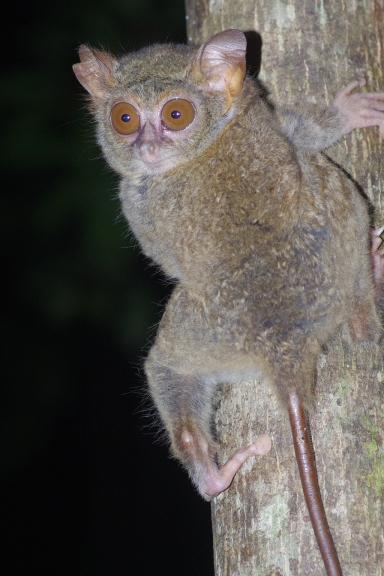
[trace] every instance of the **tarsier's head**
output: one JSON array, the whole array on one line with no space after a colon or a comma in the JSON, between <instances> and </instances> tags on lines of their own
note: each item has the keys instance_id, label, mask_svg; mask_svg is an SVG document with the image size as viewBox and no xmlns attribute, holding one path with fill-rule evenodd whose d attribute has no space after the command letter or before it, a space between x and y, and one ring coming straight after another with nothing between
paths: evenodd
<instances>
[{"instance_id":1,"label":"tarsier's head","mask_svg":"<svg viewBox=\"0 0 384 576\"><path fill-rule=\"evenodd\" d=\"M162 173L183 161L203 152L217 138L218 134L234 115L236 102L242 90L245 73L245 61L246 41L243 33L237 30L228 30L215 35L198 49L180 45L158 45L115 59L108 54L82 45L79 52L81 62L72 66L79 81L90 94L91 109L96 118L99 142L109 162L121 175Z\"/></svg>"}]
</instances>

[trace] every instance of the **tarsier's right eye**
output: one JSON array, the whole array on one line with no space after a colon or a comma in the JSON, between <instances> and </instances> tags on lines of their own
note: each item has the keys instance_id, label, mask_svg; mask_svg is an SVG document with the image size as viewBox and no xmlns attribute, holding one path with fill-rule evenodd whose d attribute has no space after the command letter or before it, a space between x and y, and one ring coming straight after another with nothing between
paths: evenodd
<instances>
[{"instance_id":1,"label":"tarsier's right eye","mask_svg":"<svg viewBox=\"0 0 384 576\"><path fill-rule=\"evenodd\" d=\"M135 107L128 103L121 102L115 105L112 109L110 119L111 117L111 123L115 130L120 134L124 135L128 135L133 133L137 131L140 127L140 117Z\"/></svg>"}]
</instances>

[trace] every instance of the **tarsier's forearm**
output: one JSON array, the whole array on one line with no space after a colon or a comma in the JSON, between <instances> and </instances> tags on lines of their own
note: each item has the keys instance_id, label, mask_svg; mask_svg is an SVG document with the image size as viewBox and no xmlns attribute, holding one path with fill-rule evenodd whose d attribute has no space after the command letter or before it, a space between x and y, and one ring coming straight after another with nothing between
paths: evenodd
<instances>
[{"instance_id":1,"label":"tarsier's forearm","mask_svg":"<svg viewBox=\"0 0 384 576\"><path fill-rule=\"evenodd\" d=\"M301 104L300 110L290 109L282 109L278 114L284 135L293 143L298 151L307 152L320 152L331 146L354 129L378 126L382 136L384 136L384 122L383 118L384 104L384 92L367 93L363 92L352 92L357 88L365 85L365 79L360 79L352 82L337 94L331 106L327 107L317 105Z\"/></svg>"}]
</instances>

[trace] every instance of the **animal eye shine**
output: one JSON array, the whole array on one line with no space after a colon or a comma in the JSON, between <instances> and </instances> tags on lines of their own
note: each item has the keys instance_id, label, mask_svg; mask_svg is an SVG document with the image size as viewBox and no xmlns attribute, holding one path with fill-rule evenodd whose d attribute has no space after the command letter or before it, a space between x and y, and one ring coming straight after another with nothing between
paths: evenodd
<instances>
[{"instance_id":1,"label":"animal eye shine","mask_svg":"<svg viewBox=\"0 0 384 576\"><path fill-rule=\"evenodd\" d=\"M190 101L183 99L171 99L162 107L161 117L163 125L167 130L176 131L180 131L185 129L193 123L196 114L194 105Z\"/></svg>"},{"instance_id":2,"label":"animal eye shine","mask_svg":"<svg viewBox=\"0 0 384 576\"><path fill-rule=\"evenodd\" d=\"M111 124L116 132L122 135L128 135L132 134L137 131L140 127L140 116L138 111L133 105L126 102L121 102L114 105L111 111L110 118Z\"/></svg>"}]
</instances>

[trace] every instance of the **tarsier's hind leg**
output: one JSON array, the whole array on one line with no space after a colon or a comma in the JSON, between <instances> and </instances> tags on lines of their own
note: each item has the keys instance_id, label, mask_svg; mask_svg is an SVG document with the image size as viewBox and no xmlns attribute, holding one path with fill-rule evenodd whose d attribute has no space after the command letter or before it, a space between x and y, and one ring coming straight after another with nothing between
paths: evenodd
<instances>
[{"instance_id":1,"label":"tarsier's hind leg","mask_svg":"<svg viewBox=\"0 0 384 576\"><path fill-rule=\"evenodd\" d=\"M381 235L384 231L384 227L376 230L371 230L371 260L365 258L356 280L353 305L351 306L350 315L348 322L349 331L349 335L352 341L367 343L376 343L382 332L382 324L379 317L378 310L380 302L382 298L382 291L384 276L384 251L381 247L382 242Z\"/></svg>"},{"instance_id":2,"label":"tarsier's hind leg","mask_svg":"<svg viewBox=\"0 0 384 576\"><path fill-rule=\"evenodd\" d=\"M383 241L381 237L384 231L384 225L380 228L371 231L371 254L372 266L374 281L376 297L377 300L381 300L382 296L384 276L384 248L382 247Z\"/></svg>"},{"instance_id":3,"label":"tarsier's hind leg","mask_svg":"<svg viewBox=\"0 0 384 576\"><path fill-rule=\"evenodd\" d=\"M368 344L377 342L381 332L381 324L377 312L375 299L367 297L361 297L356 299L348 322L349 332L349 336L352 342L358 342Z\"/></svg>"},{"instance_id":4,"label":"tarsier's hind leg","mask_svg":"<svg viewBox=\"0 0 384 576\"><path fill-rule=\"evenodd\" d=\"M236 451L220 469L215 462L216 445L211 433L212 405L212 398L213 388L206 378L182 375L156 364L149 358L146 364L146 370L151 391L169 435L173 454L184 464L193 482L203 497L208 500L228 488L238 470L249 456L267 454L271 447L271 441L269 436L265 434L260 435L255 442L243 449Z\"/></svg>"},{"instance_id":5,"label":"tarsier's hind leg","mask_svg":"<svg viewBox=\"0 0 384 576\"><path fill-rule=\"evenodd\" d=\"M230 484L237 471L249 456L256 454L266 454L271 448L269 435L262 435L251 445L233 454L224 466L219 468L215 461L217 447L212 434L213 414L212 397L219 379L218 375L228 360L227 354L218 352L216 336L208 324L204 311L198 303L194 301L179 287L174 292L168 304L160 326L155 344L151 350L145 365L150 392L169 437L173 454L184 464L194 484L205 499L209 499L226 489Z\"/></svg>"}]
</instances>

